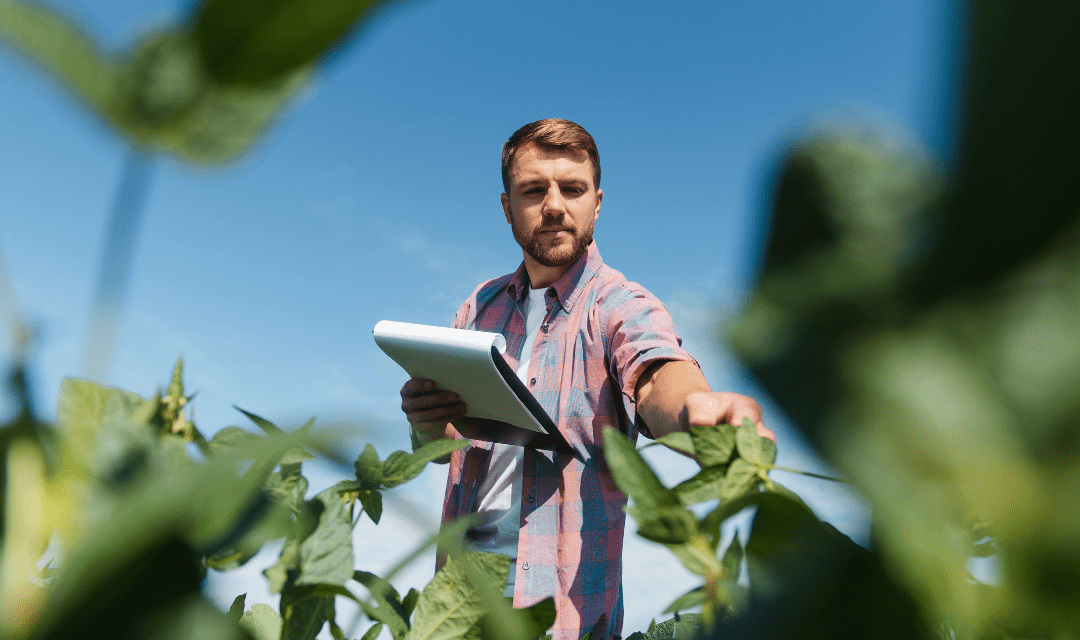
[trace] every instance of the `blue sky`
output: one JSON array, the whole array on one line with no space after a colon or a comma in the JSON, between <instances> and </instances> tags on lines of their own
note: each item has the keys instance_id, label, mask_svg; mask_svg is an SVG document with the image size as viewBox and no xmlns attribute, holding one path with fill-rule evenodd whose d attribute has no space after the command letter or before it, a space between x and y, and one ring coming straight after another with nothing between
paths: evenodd
<instances>
[{"instance_id":1,"label":"blue sky","mask_svg":"<svg viewBox=\"0 0 1080 640\"><path fill-rule=\"evenodd\" d=\"M396 394L405 376L372 342L369 331L381 319L445 325L476 283L514 270L522 257L500 210L499 149L516 127L543 117L565 117L585 125L600 145L605 197L595 236L605 261L667 302L689 349L699 357L714 388L759 393L715 339L715 323L738 306L758 260L769 171L791 140L830 123L854 123L902 133L941 156L947 147L948 95L942 92L955 66L952 38L956 8L951 0L692 2L422 0L393 11L330 59L323 72L248 155L222 168L192 167L163 156L155 162L108 383L149 395L165 382L177 354L185 356L188 388L198 391L194 420L207 433L242 421L233 404L289 425L317 414L320 423L349 423L352 448L372 440L383 454L409 445ZM33 360L36 396L44 414L52 414L61 377L80 374L105 228L125 157L126 144L33 68L0 49L0 257L19 308L38 331ZM148 30L183 19L190 5L166 0L67 0L55 3L109 48L122 50ZM652 594L655 573L680 570L663 549L631 541L627 549L627 632L642 627L666 605L667 591ZM823 516L857 538L865 535L865 512L854 497L834 487L794 482ZM769 425L779 434L781 463L802 468L821 468L764 397ZM436 468L400 496L434 520L444 476ZM372 563L404 554L393 538L363 542ZM679 461L659 455L656 460L674 480L690 473ZM323 487L342 476L340 469L312 469ZM9 322L13 301L0 299L0 322ZM424 561L412 579L422 581L431 569Z\"/></svg>"}]
</instances>

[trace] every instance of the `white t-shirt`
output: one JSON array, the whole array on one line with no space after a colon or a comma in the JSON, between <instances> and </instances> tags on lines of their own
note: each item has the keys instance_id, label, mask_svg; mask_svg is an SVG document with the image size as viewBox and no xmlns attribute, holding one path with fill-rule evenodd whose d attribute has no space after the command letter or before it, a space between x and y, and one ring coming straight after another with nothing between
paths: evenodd
<instances>
[{"instance_id":1,"label":"white t-shirt","mask_svg":"<svg viewBox=\"0 0 1080 640\"><path fill-rule=\"evenodd\" d=\"M491 458L487 474L478 491L480 523L470 529L468 535L468 548L482 551L507 555L512 559L505 596L512 598L516 572L515 568L521 512L521 492L523 448L518 446L495 443L492 448ZM519 363L516 373L523 382L527 380L532 349L547 313L545 296L547 288L537 290L530 289L527 304L526 333Z\"/></svg>"}]
</instances>

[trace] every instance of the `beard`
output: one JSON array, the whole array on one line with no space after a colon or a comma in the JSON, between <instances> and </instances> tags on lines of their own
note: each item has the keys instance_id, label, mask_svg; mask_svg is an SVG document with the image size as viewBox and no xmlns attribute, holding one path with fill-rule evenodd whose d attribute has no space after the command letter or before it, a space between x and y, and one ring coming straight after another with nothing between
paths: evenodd
<instances>
[{"instance_id":1,"label":"beard","mask_svg":"<svg viewBox=\"0 0 1080 640\"><path fill-rule=\"evenodd\" d=\"M515 239L525 252L539 264L546 267L561 267L575 262L587 249L593 238L594 226L590 218L585 228L567 229L571 234L569 241L563 241L551 246L545 246L540 237L540 232L536 229L531 230L520 228L515 216L511 215L512 223L512 231ZM559 226L552 220L543 220L541 227Z\"/></svg>"}]
</instances>

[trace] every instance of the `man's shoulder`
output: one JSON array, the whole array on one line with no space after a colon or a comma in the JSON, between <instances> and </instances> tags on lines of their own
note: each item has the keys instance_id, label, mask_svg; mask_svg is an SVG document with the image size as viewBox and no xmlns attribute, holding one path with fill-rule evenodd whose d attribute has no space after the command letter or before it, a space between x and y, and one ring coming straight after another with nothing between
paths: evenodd
<instances>
[{"instance_id":1,"label":"man's shoulder","mask_svg":"<svg viewBox=\"0 0 1080 640\"><path fill-rule=\"evenodd\" d=\"M514 279L514 273L510 273L505 275L479 283L467 300L482 305L491 301L500 294L506 292L508 286Z\"/></svg>"},{"instance_id":2,"label":"man's shoulder","mask_svg":"<svg viewBox=\"0 0 1080 640\"><path fill-rule=\"evenodd\" d=\"M640 298L644 298L661 302L639 282L628 280L623 273L611 267L605 263L597 271L598 284L596 302L602 306L616 306L628 300Z\"/></svg>"}]
</instances>

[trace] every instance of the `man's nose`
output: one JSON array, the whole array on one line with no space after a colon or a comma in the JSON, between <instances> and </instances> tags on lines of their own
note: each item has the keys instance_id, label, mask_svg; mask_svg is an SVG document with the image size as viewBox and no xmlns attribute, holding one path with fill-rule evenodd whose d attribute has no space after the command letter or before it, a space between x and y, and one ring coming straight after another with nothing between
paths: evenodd
<instances>
[{"instance_id":1,"label":"man's nose","mask_svg":"<svg viewBox=\"0 0 1080 640\"><path fill-rule=\"evenodd\" d=\"M565 212L565 200L558 186L554 186L547 191L543 204L543 213L551 215L561 214Z\"/></svg>"}]
</instances>

